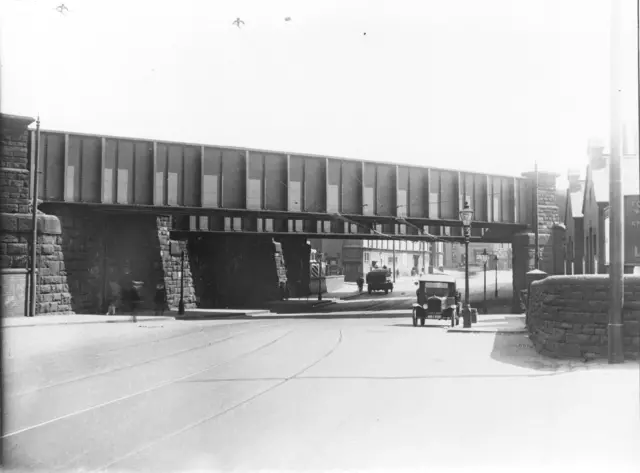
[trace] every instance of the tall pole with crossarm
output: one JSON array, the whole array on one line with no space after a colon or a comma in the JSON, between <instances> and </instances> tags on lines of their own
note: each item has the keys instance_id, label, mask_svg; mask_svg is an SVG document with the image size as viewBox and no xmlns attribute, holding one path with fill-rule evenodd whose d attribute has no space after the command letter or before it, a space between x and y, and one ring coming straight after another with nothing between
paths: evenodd
<instances>
[{"instance_id":1,"label":"tall pole with crossarm","mask_svg":"<svg viewBox=\"0 0 640 473\"><path fill-rule=\"evenodd\" d=\"M623 232L624 222L621 166L622 152L622 89L620 73L621 65L621 0L611 0L610 61L610 164L609 168L610 236L610 294L608 336L608 363L624 363L623 332L623 324L622 313L624 301L624 245Z\"/></svg>"}]
</instances>

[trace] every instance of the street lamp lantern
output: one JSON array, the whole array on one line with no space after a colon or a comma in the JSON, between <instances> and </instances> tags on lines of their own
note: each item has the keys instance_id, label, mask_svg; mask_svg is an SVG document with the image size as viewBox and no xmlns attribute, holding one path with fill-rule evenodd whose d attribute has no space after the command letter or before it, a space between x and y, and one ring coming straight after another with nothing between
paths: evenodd
<instances>
[{"instance_id":1,"label":"street lamp lantern","mask_svg":"<svg viewBox=\"0 0 640 473\"><path fill-rule=\"evenodd\" d=\"M484 280L484 287L483 310L486 315L488 313L487 308L486 300L487 290L487 264L489 260L490 256L490 255L487 254L486 248L485 248L480 256L481 260L483 264Z\"/></svg>"},{"instance_id":2,"label":"street lamp lantern","mask_svg":"<svg viewBox=\"0 0 640 473\"><path fill-rule=\"evenodd\" d=\"M464 231L465 253L465 300L463 308L463 327L467 328L471 328L471 316L469 302L469 249L470 229L474 213L470 207L468 202L465 202L464 208L459 213L463 226Z\"/></svg>"},{"instance_id":3,"label":"street lamp lantern","mask_svg":"<svg viewBox=\"0 0 640 473\"><path fill-rule=\"evenodd\" d=\"M471 223L474 215L474 211L469 207L469 203L465 201L464 209L459 212L461 220L466 233L470 230Z\"/></svg>"}]
</instances>

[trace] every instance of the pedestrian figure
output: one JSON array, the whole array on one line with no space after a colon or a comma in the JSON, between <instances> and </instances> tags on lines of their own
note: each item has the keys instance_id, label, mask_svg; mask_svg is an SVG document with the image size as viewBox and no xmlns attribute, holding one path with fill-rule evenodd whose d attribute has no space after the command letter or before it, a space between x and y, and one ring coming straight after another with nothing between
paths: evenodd
<instances>
[{"instance_id":1,"label":"pedestrian figure","mask_svg":"<svg viewBox=\"0 0 640 473\"><path fill-rule=\"evenodd\" d=\"M119 284L114 281L110 281L109 284L110 293L108 298L109 302L107 315L116 315L116 311L121 305L122 292Z\"/></svg>"},{"instance_id":2,"label":"pedestrian figure","mask_svg":"<svg viewBox=\"0 0 640 473\"><path fill-rule=\"evenodd\" d=\"M130 304L133 317L135 322L135 317L137 312L141 306L142 302L142 296L144 284L142 281L138 281L132 280L132 283L130 293Z\"/></svg>"},{"instance_id":3,"label":"pedestrian figure","mask_svg":"<svg viewBox=\"0 0 640 473\"><path fill-rule=\"evenodd\" d=\"M166 289L163 283L157 283L154 299L155 315L163 315L165 307L166 301Z\"/></svg>"},{"instance_id":4,"label":"pedestrian figure","mask_svg":"<svg viewBox=\"0 0 640 473\"><path fill-rule=\"evenodd\" d=\"M364 282L365 282L363 277L364 276L360 275L357 280L357 284L359 292L363 292Z\"/></svg>"}]
</instances>

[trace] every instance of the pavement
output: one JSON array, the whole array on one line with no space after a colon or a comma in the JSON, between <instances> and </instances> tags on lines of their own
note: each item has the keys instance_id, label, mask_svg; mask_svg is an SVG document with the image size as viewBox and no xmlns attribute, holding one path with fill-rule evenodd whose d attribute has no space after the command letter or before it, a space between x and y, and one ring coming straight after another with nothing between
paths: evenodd
<instances>
[{"instance_id":1,"label":"pavement","mask_svg":"<svg viewBox=\"0 0 640 473\"><path fill-rule=\"evenodd\" d=\"M346 283L335 291L323 295L323 301L318 301L316 296L274 302L261 309L187 309L184 316L178 316L175 310L167 311L160 317L147 312L137 316L137 322L178 319L182 320L240 318L253 318L272 317L283 314L289 317L320 317L325 318L348 317L386 317L393 316L404 317L415 299L415 291L414 278L400 276L395 283L394 291L387 295L380 293L371 294L358 292L356 283ZM103 323L133 323L132 315L114 315L77 314L75 315L51 315L32 317L13 317L2 319L3 328L28 327L44 325ZM475 307L479 304L483 293L482 272L473 276L470 280L470 298ZM511 294L511 272L499 272L499 288L502 294ZM457 283L463 288L464 281ZM496 311L497 307L491 307L492 311ZM461 275L455 272L454 276L458 277Z\"/></svg>"},{"instance_id":2,"label":"pavement","mask_svg":"<svg viewBox=\"0 0 640 473\"><path fill-rule=\"evenodd\" d=\"M640 461L639 369L636 361L611 366L601 362L563 361L539 357L525 334L461 333L411 326L411 322L392 318L319 320L298 318L278 320L153 320L135 324L91 324L44 326L5 331L4 395L6 412L3 437L7 470L74 471L296 471L363 470L396 471L599 471L635 472Z\"/></svg>"}]
</instances>

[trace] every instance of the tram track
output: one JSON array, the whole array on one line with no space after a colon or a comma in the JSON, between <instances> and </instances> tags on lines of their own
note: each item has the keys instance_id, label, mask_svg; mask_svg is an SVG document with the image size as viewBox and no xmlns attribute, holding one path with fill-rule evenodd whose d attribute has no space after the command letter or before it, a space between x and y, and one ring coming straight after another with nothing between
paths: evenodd
<instances>
[{"instance_id":1,"label":"tram track","mask_svg":"<svg viewBox=\"0 0 640 473\"><path fill-rule=\"evenodd\" d=\"M45 426L90 412L149 393L202 374L229 364L256 353L278 342L291 334L295 329L291 329L272 340L246 352L242 353L227 360L212 364L191 373L159 383L153 386L104 402L60 416L7 433L0 438L5 439L11 438L34 430Z\"/></svg>"},{"instance_id":2,"label":"tram track","mask_svg":"<svg viewBox=\"0 0 640 473\"><path fill-rule=\"evenodd\" d=\"M128 344L120 345L101 351L92 354L93 357L98 357L133 348L139 348L145 346L156 344L191 336L211 331L220 327L245 325L251 322L240 322L238 323L200 327L199 330L185 330L184 332L164 337L159 337L155 338ZM15 364L24 363L32 364L33 360L30 358L26 360L15 360L14 357L9 357L9 368L14 367L13 371L8 369L4 376L14 374L20 371L20 368L15 368ZM72 358L75 356L84 354L86 350L86 346L81 346L64 352L64 356ZM38 357L36 355L36 364Z\"/></svg>"},{"instance_id":3,"label":"tram track","mask_svg":"<svg viewBox=\"0 0 640 473\"><path fill-rule=\"evenodd\" d=\"M221 411L187 425L182 428L161 437L153 440L130 452L96 469L90 470L92 472L102 472L106 471L111 467L145 451L160 443L171 439L186 432L225 415L232 412L237 409L245 406L291 381L297 378L333 354L341 346L343 339L343 333L341 329L337 339L330 349L311 363L291 375L281 379L275 384L257 393L252 396L229 407Z\"/></svg>"},{"instance_id":4,"label":"tram track","mask_svg":"<svg viewBox=\"0 0 640 473\"><path fill-rule=\"evenodd\" d=\"M263 324L259 326L204 343L196 346L168 353L137 363L132 363L123 365L110 369L103 370L75 377L61 381L14 393L8 393L8 397L14 398L35 393L89 379L110 374L129 369L133 369L169 358L204 349L225 342L242 335L255 333L265 328L279 327L282 323L274 324ZM189 334L183 334L180 336L186 336L201 333L204 331L196 331ZM114 351L114 349L101 353L103 354ZM167 339L174 338L169 336Z\"/></svg>"}]
</instances>

